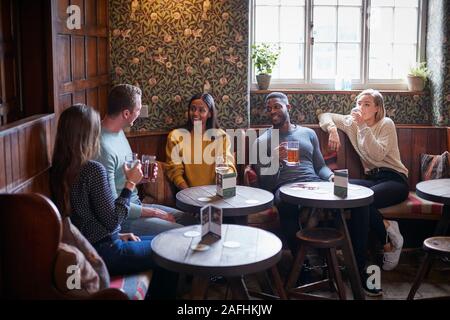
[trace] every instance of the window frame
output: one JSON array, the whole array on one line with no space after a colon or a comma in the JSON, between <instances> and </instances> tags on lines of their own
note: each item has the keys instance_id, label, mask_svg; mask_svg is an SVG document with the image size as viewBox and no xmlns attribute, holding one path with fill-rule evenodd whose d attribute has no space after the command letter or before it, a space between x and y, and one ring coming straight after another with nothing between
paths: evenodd
<instances>
[{"instance_id":1,"label":"window frame","mask_svg":"<svg viewBox=\"0 0 450 320\"><path fill-rule=\"evenodd\" d=\"M304 66L304 79L271 79L271 89L293 89L328 90L335 91L334 86L334 79L312 80L312 67L313 45L311 44L313 37L313 0L305 0L305 24ZM407 86L406 79L373 79L369 80L369 62L370 16L371 0L362 0L361 25L360 81L352 80L352 90L361 90L371 88L382 90L407 90ZM418 12L417 43L417 62L425 61L427 13L428 0L419 0ZM250 44L249 55L250 64L249 69L249 79L251 91L258 90L256 82L256 74L255 69L251 60L251 45L253 45L255 40L256 24L256 0L250 0L250 25L249 40Z\"/></svg>"}]
</instances>

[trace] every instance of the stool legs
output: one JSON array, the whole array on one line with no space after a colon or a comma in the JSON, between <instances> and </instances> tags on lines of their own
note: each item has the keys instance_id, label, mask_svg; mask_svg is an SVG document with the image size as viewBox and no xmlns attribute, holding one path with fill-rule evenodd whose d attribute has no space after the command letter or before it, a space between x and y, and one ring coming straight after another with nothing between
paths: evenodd
<instances>
[{"instance_id":1,"label":"stool legs","mask_svg":"<svg viewBox=\"0 0 450 320\"><path fill-rule=\"evenodd\" d=\"M294 287L298 278L304 262L306 254L306 247L303 245L301 245L295 258L293 263L292 268L287 281L286 284L286 290L288 290Z\"/></svg>"},{"instance_id":2,"label":"stool legs","mask_svg":"<svg viewBox=\"0 0 450 320\"><path fill-rule=\"evenodd\" d=\"M339 269L337 257L335 248L331 248L326 252L327 257L328 269L331 276L332 273L332 279L333 277L337 287L337 291L338 295L341 300L346 300L345 286L344 286L340 271Z\"/></svg>"},{"instance_id":3,"label":"stool legs","mask_svg":"<svg viewBox=\"0 0 450 320\"><path fill-rule=\"evenodd\" d=\"M421 284L426 275L428 274L431 268L433 257L433 255L429 253L426 253L426 256L424 261L420 267L418 274L417 274L413 284L408 295L407 300L413 300L415 295Z\"/></svg>"},{"instance_id":4,"label":"stool legs","mask_svg":"<svg viewBox=\"0 0 450 320\"><path fill-rule=\"evenodd\" d=\"M342 278L338 265L338 262L336 252L336 248L329 248L321 250L326 252L325 253L326 258L328 266L329 278L328 280L324 280L311 284L300 287L296 289L298 296L307 297L300 292L305 292L316 289L322 288L324 284L329 283L333 290L337 291L339 299L344 300L346 299L345 287ZM290 273L286 285L286 290L289 291L294 287L297 281L305 259L306 255L306 250L307 246L301 245L297 255L295 259Z\"/></svg>"}]
</instances>

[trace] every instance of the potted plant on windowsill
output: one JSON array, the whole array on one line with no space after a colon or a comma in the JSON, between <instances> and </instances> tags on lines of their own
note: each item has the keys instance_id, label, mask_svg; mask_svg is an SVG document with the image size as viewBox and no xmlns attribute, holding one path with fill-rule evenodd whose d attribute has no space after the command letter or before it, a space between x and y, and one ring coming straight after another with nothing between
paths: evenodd
<instances>
[{"instance_id":1,"label":"potted plant on windowsill","mask_svg":"<svg viewBox=\"0 0 450 320\"><path fill-rule=\"evenodd\" d=\"M280 54L280 48L276 48L266 43L262 43L260 44L252 46L252 59L257 71L256 80L257 78L258 88L261 90L267 90L270 84L271 76L273 68L277 62Z\"/></svg>"},{"instance_id":2,"label":"potted plant on windowsill","mask_svg":"<svg viewBox=\"0 0 450 320\"><path fill-rule=\"evenodd\" d=\"M418 66L410 68L407 78L408 82L408 87L409 91L423 91L424 88L428 77L429 76L429 72L424 61L418 65Z\"/></svg>"}]
</instances>

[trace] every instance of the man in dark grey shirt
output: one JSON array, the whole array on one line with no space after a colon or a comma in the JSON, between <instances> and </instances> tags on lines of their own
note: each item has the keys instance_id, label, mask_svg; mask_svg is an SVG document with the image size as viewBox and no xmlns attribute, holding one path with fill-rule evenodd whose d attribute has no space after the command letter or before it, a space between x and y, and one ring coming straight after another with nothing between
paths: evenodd
<instances>
[{"instance_id":1,"label":"man in dark grey shirt","mask_svg":"<svg viewBox=\"0 0 450 320\"><path fill-rule=\"evenodd\" d=\"M288 183L297 182L332 181L334 176L332 172L326 165L320 150L318 138L315 132L311 129L299 126L291 123L289 114L290 106L286 95L274 91L265 98L266 111L271 120L273 127L269 129L256 140L252 149L252 153L261 156L261 148L268 151L266 164L262 158L257 158L257 163L254 167L259 181L259 186L274 193L275 197L275 204L279 212L281 228L293 256L298 252L298 242L295 235L300 228L298 221L299 207L282 201L280 197L279 188ZM349 228L356 259L361 275L365 274L366 251L368 234L368 207L352 209L352 217L349 223ZM291 166L286 165L287 154L286 141L299 141L299 164ZM274 169L278 161L278 171Z\"/></svg>"}]
</instances>

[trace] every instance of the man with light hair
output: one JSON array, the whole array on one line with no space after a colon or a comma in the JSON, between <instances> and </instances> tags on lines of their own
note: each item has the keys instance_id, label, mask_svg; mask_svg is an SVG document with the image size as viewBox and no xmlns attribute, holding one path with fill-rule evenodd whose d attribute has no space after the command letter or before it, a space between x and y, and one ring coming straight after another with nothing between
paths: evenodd
<instances>
[{"instance_id":1,"label":"man with light hair","mask_svg":"<svg viewBox=\"0 0 450 320\"><path fill-rule=\"evenodd\" d=\"M120 191L120 186L123 186L126 180L123 169L126 155L131 155L132 151L123 129L134 124L140 113L142 105L141 101L142 91L137 87L126 84L121 84L114 87L109 94L108 101L107 113L102 122L102 129L100 141L101 147L100 155L98 159L105 167L107 171L109 183L115 197ZM187 225L197 223L192 215L177 210L172 208L160 205L146 205L142 204L135 188L131 197L131 203L129 215L122 225L123 232L131 232L137 235L154 235L167 230Z\"/></svg>"}]
</instances>

